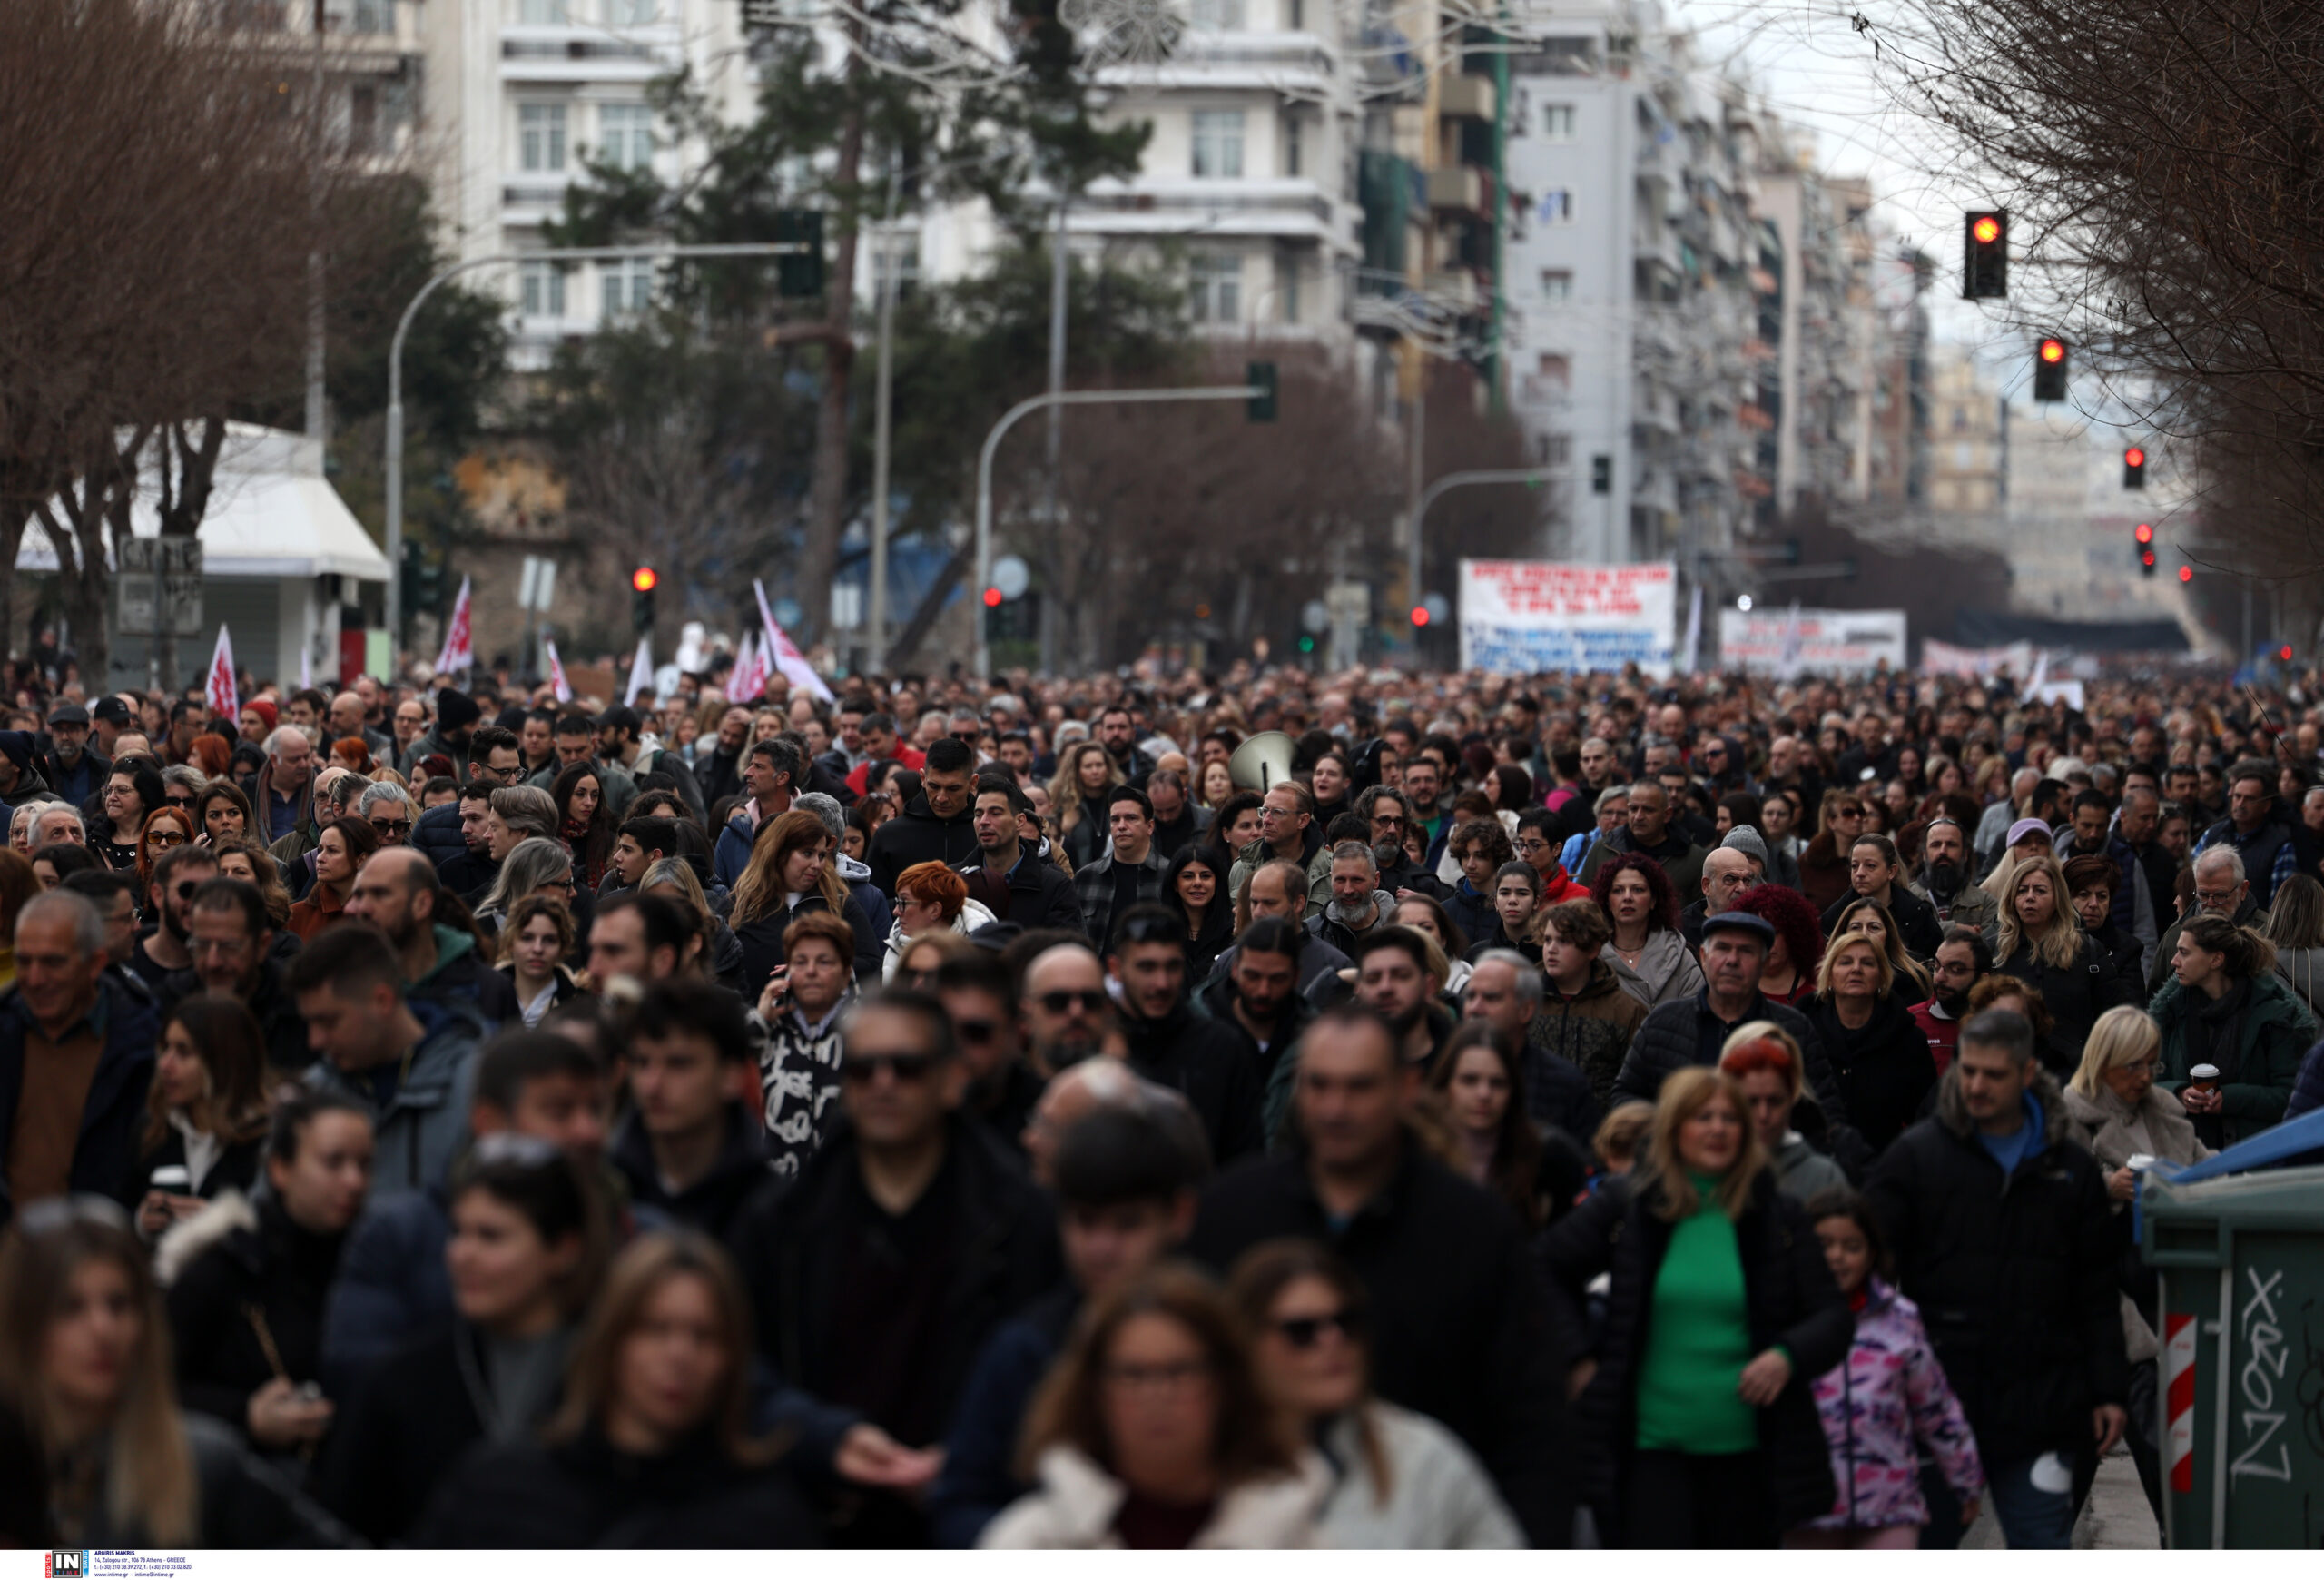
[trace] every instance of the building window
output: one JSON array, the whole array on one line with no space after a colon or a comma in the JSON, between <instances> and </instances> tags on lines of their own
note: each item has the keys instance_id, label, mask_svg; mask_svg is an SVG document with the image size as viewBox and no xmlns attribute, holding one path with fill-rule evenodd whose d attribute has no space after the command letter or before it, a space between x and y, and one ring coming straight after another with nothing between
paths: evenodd
<instances>
[{"instance_id":1,"label":"building window","mask_svg":"<svg viewBox=\"0 0 2324 1580\"><path fill-rule=\"evenodd\" d=\"M1561 353L1542 353L1538 356L1537 368L1538 377L1547 388L1555 392L1562 393L1571 389L1571 357Z\"/></svg>"},{"instance_id":2,"label":"building window","mask_svg":"<svg viewBox=\"0 0 2324 1580\"><path fill-rule=\"evenodd\" d=\"M1303 173L1302 123L1301 117L1295 113L1285 115L1283 125L1284 150L1283 154L1283 174L1288 177L1298 177Z\"/></svg>"},{"instance_id":3,"label":"building window","mask_svg":"<svg viewBox=\"0 0 2324 1580\"><path fill-rule=\"evenodd\" d=\"M521 0L519 14L522 24L541 25L569 25L571 21L571 0Z\"/></svg>"},{"instance_id":4,"label":"building window","mask_svg":"<svg viewBox=\"0 0 2324 1580\"><path fill-rule=\"evenodd\" d=\"M520 153L521 169L527 172L563 172L566 167L566 107L561 104L527 104L519 107Z\"/></svg>"},{"instance_id":5,"label":"building window","mask_svg":"<svg viewBox=\"0 0 2324 1580\"><path fill-rule=\"evenodd\" d=\"M1191 317L1196 323L1233 323L1240 321L1240 291L1243 260L1238 253L1195 253L1189 259Z\"/></svg>"},{"instance_id":6,"label":"building window","mask_svg":"<svg viewBox=\"0 0 2324 1580\"><path fill-rule=\"evenodd\" d=\"M378 35L394 33L394 0L355 0L352 14L352 31L358 34Z\"/></svg>"},{"instance_id":7,"label":"building window","mask_svg":"<svg viewBox=\"0 0 2324 1580\"><path fill-rule=\"evenodd\" d=\"M1542 270L1540 275L1540 293L1544 302L1563 303L1571 300L1573 280L1571 272L1567 270Z\"/></svg>"},{"instance_id":8,"label":"building window","mask_svg":"<svg viewBox=\"0 0 2324 1580\"><path fill-rule=\"evenodd\" d=\"M886 288L891 268L894 270L895 290L898 300L909 298L921 281L920 239L915 235L898 234L886 240L883 245L875 240L871 254L872 271L872 287L875 300Z\"/></svg>"},{"instance_id":9,"label":"building window","mask_svg":"<svg viewBox=\"0 0 2324 1580\"><path fill-rule=\"evenodd\" d=\"M1566 435L1541 434L1536 436L1536 466L1547 468L1562 468L1571 464L1571 437Z\"/></svg>"},{"instance_id":10,"label":"building window","mask_svg":"<svg viewBox=\"0 0 2324 1580\"><path fill-rule=\"evenodd\" d=\"M1197 177L1237 179L1243 176L1244 116L1241 111L1197 112L1192 113L1191 173Z\"/></svg>"},{"instance_id":11,"label":"building window","mask_svg":"<svg viewBox=\"0 0 2324 1580\"><path fill-rule=\"evenodd\" d=\"M652 305L656 273L652 258L639 257L609 262L602 267L602 299L604 317L616 319L641 313Z\"/></svg>"},{"instance_id":12,"label":"building window","mask_svg":"<svg viewBox=\"0 0 2324 1580\"><path fill-rule=\"evenodd\" d=\"M601 163L617 169L637 171L650 168L655 150L654 115L650 107L643 104L607 104L599 109L601 145L597 154Z\"/></svg>"},{"instance_id":13,"label":"building window","mask_svg":"<svg viewBox=\"0 0 2324 1580\"><path fill-rule=\"evenodd\" d=\"M1574 141L1576 114L1574 105L1570 104L1550 104L1543 106L1543 132L1547 140L1555 143L1569 143Z\"/></svg>"},{"instance_id":14,"label":"building window","mask_svg":"<svg viewBox=\"0 0 2324 1580\"><path fill-rule=\"evenodd\" d=\"M545 261L524 263L520 272L522 313L528 318L544 317L560 319L566 315L566 279L563 272L556 263Z\"/></svg>"},{"instance_id":15,"label":"building window","mask_svg":"<svg viewBox=\"0 0 2324 1580\"><path fill-rule=\"evenodd\" d=\"M1244 31L1246 25L1246 0L1192 0L1189 14L1190 25L1195 32L1212 33Z\"/></svg>"},{"instance_id":16,"label":"building window","mask_svg":"<svg viewBox=\"0 0 2324 1580\"><path fill-rule=\"evenodd\" d=\"M1570 189L1550 189L1542 193L1537 208L1538 218L1543 225L1569 225L1574 222L1573 196Z\"/></svg>"},{"instance_id":17,"label":"building window","mask_svg":"<svg viewBox=\"0 0 2324 1580\"><path fill-rule=\"evenodd\" d=\"M606 23L612 25L633 25L652 23L657 19L661 0L605 0Z\"/></svg>"},{"instance_id":18,"label":"building window","mask_svg":"<svg viewBox=\"0 0 2324 1580\"><path fill-rule=\"evenodd\" d=\"M1275 264L1275 290L1279 307L1278 316L1281 322L1296 326L1301 321L1300 281L1301 274L1298 258L1292 256L1278 256Z\"/></svg>"}]
</instances>

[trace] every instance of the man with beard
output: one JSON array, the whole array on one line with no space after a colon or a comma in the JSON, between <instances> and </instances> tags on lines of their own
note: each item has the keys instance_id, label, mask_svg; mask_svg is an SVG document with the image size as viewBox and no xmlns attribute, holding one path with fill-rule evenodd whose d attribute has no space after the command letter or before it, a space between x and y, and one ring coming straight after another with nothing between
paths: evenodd
<instances>
[{"instance_id":1,"label":"man with beard","mask_svg":"<svg viewBox=\"0 0 2324 1580\"><path fill-rule=\"evenodd\" d=\"M51 749L38 759L39 770L54 792L75 806L88 801L103 788L112 771L109 760L89 748L90 716L83 706L67 703L54 710L48 721Z\"/></svg>"},{"instance_id":2,"label":"man with beard","mask_svg":"<svg viewBox=\"0 0 2324 1580\"><path fill-rule=\"evenodd\" d=\"M455 777L462 777L475 728L482 715L478 705L464 693L448 687L436 693L436 723L404 749L397 766L409 779L420 758L435 755L444 755L452 765Z\"/></svg>"},{"instance_id":3,"label":"man with beard","mask_svg":"<svg viewBox=\"0 0 2324 1580\"><path fill-rule=\"evenodd\" d=\"M1705 852L1671 825L1671 797L1663 785L1653 780L1640 780L1630 788L1626 826L1598 841L1575 875L1580 883L1593 884L1598 870L1616 854L1632 853L1646 854L1663 866L1676 893L1685 894L1699 891Z\"/></svg>"},{"instance_id":4,"label":"man with beard","mask_svg":"<svg viewBox=\"0 0 2324 1580\"><path fill-rule=\"evenodd\" d=\"M1136 743L1137 732L1134 716L1128 706L1118 705L1101 712L1096 736L1126 782L1141 788L1156 765Z\"/></svg>"},{"instance_id":5,"label":"man with beard","mask_svg":"<svg viewBox=\"0 0 2324 1580\"><path fill-rule=\"evenodd\" d=\"M1063 1071L1102 1053L1105 1034L1113 1019L1102 966L1095 952L1079 943L1059 944L1036 956L1024 972L1018 1010L1023 1025L1029 1062L1037 1076L1049 1081Z\"/></svg>"},{"instance_id":6,"label":"man with beard","mask_svg":"<svg viewBox=\"0 0 2324 1580\"><path fill-rule=\"evenodd\" d=\"M1442 901L1447 890L1429 868L1413 862L1405 847L1405 834L1418 815L1411 800L1401 790L1384 785L1369 787L1355 798L1353 809L1364 819L1378 875L1375 886L1395 896L1409 891ZM1330 856L1320 853L1310 864L1311 894L1328 884Z\"/></svg>"},{"instance_id":7,"label":"man with beard","mask_svg":"<svg viewBox=\"0 0 2324 1580\"><path fill-rule=\"evenodd\" d=\"M2128 881L2132 897L2132 935L2139 939L2147 960L2153 961L2158 940L2174 909L2178 862L2160 841L2162 805L2157 790L2145 784L2132 784L2123 792L2116 831L2132 854Z\"/></svg>"},{"instance_id":8,"label":"man with beard","mask_svg":"<svg viewBox=\"0 0 2324 1580\"><path fill-rule=\"evenodd\" d=\"M253 884L217 875L199 884L189 901L188 947L193 965L163 980L158 995L159 1024L165 1026L177 1003L196 991L222 993L241 1002L259 1024L270 1068L290 1075L305 1070L315 1059L307 1027L270 955L274 935L262 896Z\"/></svg>"},{"instance_id":9,"label":"man with beard","mask_svg":"<svg viewBox=\"0 0 2324 1580\"><path fill-rule=\"evenodd\" d=\"M713 806L743 790L742 765L743 753L751 743L752 713L746 707L730 706L723 714L712 747L697 758L695 768L701 794L706 805Z\"/></svg>"},{"instance_id":10,"label":"man with beard","mask_svg":"<svg viewBox=\"0 0 2324 1580\"><path fill-rule=\"evenodd\" d=\"M495 1025L517 1019L519 1012L511 979L481 961L473 933L439 924L434 919L441 890L435 869L419 853L404 846L379 849L359 870L345 908L348 917L379 926L397 950L401 968L404 1001L426 1020L428 1003L463 1003Z\"/></svg>"},{"instance_id":11,"label":"man with beard","mask_svg":"<svg viewBox=\"0 0 2324 1580\"><path fill-rule=\"evenodd\" d=\"M1434 985L1430 977L1426 941L1413 929L1393 923L1370 932L1357 942L1355 1002L1383 1016L1394 1034L1401 1057L1406 1063L1423 1070L1431 1065L1456 1026L1452 1013L1434 1003Z\"/></svg>"},{"instance_id":12,"label":"man with beard","mask_svg":"<svg viewBox=\"0 0 2324 1580\"><path fill-rule=\"evenodd\" d=\"M1185 992L1187 927L1180 911L1154 903L1133 905L1116 921L1107 968L1118 986L1131 1069L1142 1077L1183 1094L1202 1122L1215 1158L1221 1166L1262 1149L1262 1090L1239 1032L1194 1012Z\"/></svg>"},{"instance_id":13,"label":"man with beard","mask_svg":"<svg viewBox=\"0 0 2324 1580\"><path fill-rule=\"evenodd\" d=\"M194 963L189 946L192 896L202 883L217 874L217 859L207 848L188 844L170 848L153 864L148 884L147 910L157 921L138 941L127 963L131 972L157 990L172 973L192 970Z\"/></svg>"},{"instance_id":14,"label":"man with beard","mask_svg":"<svg viewBox=\"0 0 2324 1580\"><path fill-rule=\"evenodd\" d=\"M972 803L972 820L979 855L953 868L966 878L970 897L985 905L997 919L1028 928L1049 927L1079 930L1083 919L1072 880L1023 839L1021 820L1031 805L1023 790L1006 778L988 775L978 782Z\"/></svg>"},{"instance_id":15,"label":"man with beard","mask_svg":"<svg viewBox=\"0 0 2324 1580\"><path fill-rule=\"evenodd\" d=\"M1926 1038L1933 1061L1941 1075L1953 1060L1962 1022L1970 1015L1969 998L1976 983L1993 971L1993 953L1982 933L1973 926L1957 923L1949 927L1931 963L1933 997L1908 1011Z\"/></svg>"},{"instance_id":16,"label":"man with beard","mask_svg":"<svg viewBox=\"0 0 2324 1580\"><path fill-rule=\"evenodd\" d=\"M2127 843L2109 830L2113 809L2106 797L2093 790L2084 790L2073 798L2071 822L2056 832L2056 854L2062 864L2083 856L2105 860L2116 869L2109 887L2112 923L2125 938L2134 934L2135 907L2130 874L2136 861Z\"/></svg>"},{"instance_id":17,"label":"man with beard","mask_svg":"<svg viewBox=\"0 0 2324 1580\"><path fill-rule=\"evenodd\" d=\"M1214 976L1194 997L1197 1011L1238 1032L1245 1042L1244 1055L1265 1093L1263 1131L1271 1140L1278 1135L1290 1089L1272 1081L1286 1052L1314 1016L1315 1009L1300 990L1305 973L1301 960L1303 946L1310 942L1302 928L1283 916L1255 919L1237 941L1230 968Z\"/></svg>"},{"instance_id":18,"label":"man with beard","mask_svg":"<svg viewBox=\"0 0 2324 1580\"><path fill-rule=\"evenodd\" d=\"M1307 931L1354 959L1358 956L1357 941L1371 932L1393 923L1395 898L1379 886L1375 858L1371 848L1350 839L1333 848L1331 866L1331 897L1323 911L1307 918Z\"/></svg>"},{"instance_id":19,"label":"man with beard","mask_svg":"<svg viewBox=\"0 0 2324 1580\"><path fill-rule=\"evenodd\" d=\"M1009 972L993 952L979 949L943 963L936 974L935 992L953 1025L969 1080L962 1111L986 1127L1003 1145L1022 1152L1022 1134L1041 1095L1044 1082L1026 1064L1018 1019L1009 1012L1010 983Z\"/></svg>"},{"instance_id":20,"label":"man with beard","mask_svg":"<svg viewBox=\"0 0 2324 1580\"><path fill-rule=\"evenodd\" d=\"M1940 923L1977 930L1992 925L1998 918L1996 900L1971 881L1966 861L1967 835L1962 825L1947 816L1933 819L1925 829L1922 884Z\"/></svg>"}]
</instances>

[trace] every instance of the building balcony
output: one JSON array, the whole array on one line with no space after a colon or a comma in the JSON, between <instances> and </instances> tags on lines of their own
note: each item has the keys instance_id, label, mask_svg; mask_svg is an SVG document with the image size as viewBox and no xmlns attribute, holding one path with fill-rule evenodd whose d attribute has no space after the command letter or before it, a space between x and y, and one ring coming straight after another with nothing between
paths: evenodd
<instances>
[{"instance_id":1,"label":"building balcony","mask_svg":"<svg viewBox=\"0 0 2324 1580\"><path fill-rule=\"evenodd\" d=\"M1482 216L1491 213L1490 183L1484 172L1474 166L1463 164L1434 168L1427 171L1427 195L1431 210Z\"/></svg>"},{"instance_id":2,"label":"building balcony","mask_svg":"<svg viewBox=\"0 0 2324 1580\"><path fill-rule=\"evenodd\" d=\"M1248 179L1142 176L1131 182L1097 182L1068 212L1069 230L1088 234L1142 236L1163 240L1175 236L1244 236L1309 241L1351 251L1360 249L1361 212L1354 203L1336 201L1318 182L1305 177Z\"/></svg>"},{"instance_id":3,"label":"building balcony","mask_svg":"<svg viewBox=\"0 0 2324 1580\"><path fill-rule=\"evenodd\" d=\"M1494 81L1488 77L1463 74L1445 78L1439 90L1438 111L1442 117L1470 119L1491 123L1496 119L1497 106Z\"/></svg>"},{"instance_id":4,"label":"building balcony","mask_svg":"<svg viewBox=\"0 0 2324 1580\"><path fill-rule=\"evenodd\" d=\"M1184 35L1177 51L1166 60L1147 65L1103 67L1095 74L1098 84L1126 101L1135 101L1159 89L1248 89L1300 97L1328 97L1350 90L1338 50L1327 40L1312 33L1188 33Z\"/></svg>"}]
</instances>

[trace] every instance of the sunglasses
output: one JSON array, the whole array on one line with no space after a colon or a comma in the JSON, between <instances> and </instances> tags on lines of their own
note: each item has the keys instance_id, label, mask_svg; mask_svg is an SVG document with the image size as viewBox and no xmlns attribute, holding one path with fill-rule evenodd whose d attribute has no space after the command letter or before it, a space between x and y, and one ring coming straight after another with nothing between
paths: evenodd
<instances>
[{"instance_id":1,"label":"sunglasses","mask_svg":"<svg viewBox=\"0 0 2324 1580\"><path fill-rule=\"evenodd\" d=\"M1105 1007L1108 999L1102 990L1058 990L1041 993L1038 1001L1043 1010L1053 1015L1063 1014L1076 1009L1094 1014Z\"/></svg>"},{"instance_id":2,"label":"sunglasses","mask_svg":"<svg viewBox=\"0 0 2324 1580\"><path fill-rule=\"evenodd\" d=\"M1280 1319L1274 1324L1275 1330L1295 1349L1314 1348L1327 1330L1352 1340L1360 1335L1363 1317L1361 1309L1347 1306L1337 1311L1315 1316Z\"/></svg>"},{"instance_id":3,"label":"sunglasses","mask_svg":"<svg viewBox=\"0 0 2324 1580\"><path fill-rule=\"evenodd\" d=\"M843 1055L840 1073L843 1081L868 1084L874 1082L884 1069L901 1083L916 1083L926 1079L936 1064L936 1055L930 1053L860 1053L850 1051Z\"/></svg>"},{"instance_id":4,"label":"sunglasses","mask_svg":"<svg viewBox=\"0 0 2324 1580\"><path fill-rule=\"evenodd\" d=\"M156 829L146 835L149 844L177 845L186 843L187 836L182 833L172 829Z\"/></svg>"},{"instance_id":5,"label":"sunglasses","mask_svg":"<svg viewBox=\"0 0 2324 1580\"><path fill-rule=\"evenodd\" d=\"M961 1020L955 1022L956 1033L960 1041L966 1043L981 1045L990 1042L1000 1031L997 1022L984 1020Z\"/></svg>"},{"instance_id":6,"label":"sunglasses","mask_svg":"<svg viewBox=\"0 0 2324 1580\"><path fill-rule=\"evenodd\" d=\"M402 837L411 828L411 821L408 819L387 819L374 818L367 820L371 827L383 837L391 839Z\"/></svg>"},{"instance_id":7,"label":"sunglasses","mask_svg":"<svg viewBox=\"0 0 2324 1580\"><path fill-rule=\"evenodd\" d=\"M190 795L171 795L166 798L166 804L174 807L191 810L196 805L196 797Z\"/></svg>"}]
</instances>

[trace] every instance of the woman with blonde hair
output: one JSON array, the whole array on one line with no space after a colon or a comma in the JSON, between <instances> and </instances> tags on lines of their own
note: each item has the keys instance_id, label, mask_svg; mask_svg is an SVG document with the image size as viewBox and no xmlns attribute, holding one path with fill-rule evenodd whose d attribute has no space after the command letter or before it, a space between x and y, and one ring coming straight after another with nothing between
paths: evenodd
<instances>
[{"instance_id":1,"label":"woman with blonde hair","mask_svg":"<svg viewBox=\"0 0 2324 1580\"><path fill-rule=\"evenodd\" d=\"M675 1230L643 1235L615 1258L565 1368L563 1405L539 1436L517 1435L472 1454L445 1483L411 1543L422 1548L798 1548L822 1545L823 1534L769 1444L750 1432L752 1328L747 1299L726 1252L697 1231Z\"/></svg>"},{"instance_id":2,"label":"woman with blonde hair","mask_svg":"<svg viewBox=\"0 0 2324 1580\"><path fill-rule=\"evenodd\" d=\"M1877 941L1864 933L1846 931L1845 923L1827 945L1818 970L1817 996L1805 1009L1806 1017L1823 1049L1845 1103L1847 1119L1876 1154L1914 1121L1938 1074L1925 1035L1910 1012L1897 975Z\"/></svg>"},{"instance_id":3,"label":"woman with blonde hair","mask_svg":"<svg viewBox=\"0 0 2324 1580\"><path fill-rule=\"evenodd\" d=\"M1322 1510L1318 1532L1324 1545L1346 1550L1508 1550L1526 1545L1522 1533L1482 1466L1457 1437L1432 1418L1382 1401L1372 1392L1368 1291L1342 1258L1314 1240L1279 1239L1256 1245L1236 1263L1229 1291L1255 1340L1255 1359L1261 1384L1321 1447L1337 1476Z\"/></svg>"},{"instance_id":4,"label":"woman with blonde hair","mask_svg":"<svg viewBox=\"0 0 2324 1580\"><path fill-rule=\"evenodd\" d=\"M1089 1310L1027 1411L1019 1476L1038 1488L997 1516L979 1540L987 1549L1287 1549L1317 1545L1316 1516L1329 1481L1316 1457L1298 1449L1283 1413L1261 1388L1242 1320L1208 1279L1181 1264L1165 1263L1128 1280Z\"/></svg>"},{"instance_id":5,"label":"woman with blonde hair","mask_svg":"<svg viewBox=\"0 0 2324 1580\"><path fill-rule=\"evenodd\" d=\"M1059 749L1057 770L1049 785L1052 814L1057 819L1059 842L1077 869L1096 860L1107 849L1108 833L1101 806L1104 793L1123 780L1102 743L1085 740Z\"/></svg>"},{"instance_id":6,"label":"woman with blonde hair","mask_svg":"<svg viewBox=\"0 0 2324 1580\"><path fill-rule=\"evenodd\" d=\"M1610 1275L1605 1326L1596 1357L1579 1369L1579 1412L1591 1451L1582 1457L1582 1487L1611 1542L1631 1547L1774 1546L1781 1532L1827 1512L1836 1497L1827 1443L1812 1396L1812 1380L1846 1358L1853 1325L1801 1206L1778 1192L1737 1082L1715 1068L1685 1067L1663 1082L1646 1160L1624 1185L1609 1184L1545 1236L1544 1264L1579 1306L1600 1273Z\"/></svg>"},{"instance_id":7,"label":"woman with blonde hair","mask_svg":"<svg viewBox=\"0 0 2324 1580\"><path fill-rule=\"evenodd\" d=\"M182 1413L174 1397L169 1327L147 1258L121 1208L110 1200L77 1195L33 1202L18 1211L0 1257L0 1408L21 1421L44 1463L54 1542L73 1548L344 1547L347 1533L250 1455L228 1427L197 1414Z\"/></svg>"},{"instance_id":8,"label":"woman with blonde hair","mask_svg":"<svg viewBox=\"0 0 2324 1580\"><path fill-rule=\"evenodd\" d=\"M1834 938L1845 933L1856 933L1872 939L1881 951L1896 978L1908 985L1903 991L1912 994L1912 1002L1922 1002L1930 996L1930 982L1926 970L1906 948L1892 913L1877 901L1860 895L1842 906L1831 933Z\"/></svg>"},{"instance_id":9,"label":"woman with blonde hair","mask_svg":"<svg viewBox=\"0 0 2324 1580\"><path fill-rule=\"evenodd\" d=\"M2080 1063L2083 1044L2098 1015L2123 1002L2126 992L2103 945L2085 934L2070 902L2063 867L2050 850L2023 844L2012 847L2016 858L2003 891L1994 944L1996 973L2015 977L2041 994L2053 1020L2053 1028L2038 1047L2043 1064L2063 1081Z\"/></svg>"}]
</instances>

